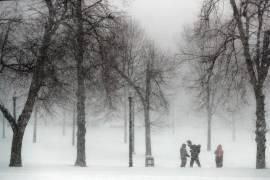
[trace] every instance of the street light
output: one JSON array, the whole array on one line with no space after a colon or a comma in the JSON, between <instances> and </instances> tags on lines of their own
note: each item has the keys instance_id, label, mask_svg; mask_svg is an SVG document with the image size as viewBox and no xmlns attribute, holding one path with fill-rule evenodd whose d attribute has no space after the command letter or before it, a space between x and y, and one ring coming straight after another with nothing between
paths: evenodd
<instances>
[{"instance_id":1,"label":"street light","mask_svg":"<svg viewBox=\"0 0 270 180\"><path fill-rule=\"evenodd\" d=\"M129 167L133 167L133 152L134 146L133 148L134 144L133 141L134 135L133 137L134 130L132 114L132 108L133 98L129 96L128 98L129 102Z\"/></svg>"}]
</instances>

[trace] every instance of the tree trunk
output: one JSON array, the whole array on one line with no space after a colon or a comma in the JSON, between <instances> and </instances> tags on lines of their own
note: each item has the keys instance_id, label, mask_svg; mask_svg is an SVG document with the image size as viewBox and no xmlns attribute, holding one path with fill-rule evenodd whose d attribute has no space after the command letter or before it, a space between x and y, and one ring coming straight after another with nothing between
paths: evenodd
<instances>
[{"instance_id":1,"label":"tree trunk","mask_svg":"<svg viewBox=\"0 0 270 180\"><path fill-rule=\"evenodd\" d=\"M151 129L150 112L150 102L151 84L151 68L150 70L151 65L150 61L147 62L146 77L146 85L145 102L143 103L144 107L145 121L145 135L146 151L145 166L148 167L153 167L154 165L154 158L152 157L151 142Z\"/></svg>"},{"instance_id":2,"label":"tree trunk","mask_svg":"<svg viewBox=\"0 0 270 180\"><path fill-rule=\"evenodd\" d=\"M37 108L35 108L34 117L34 123L33 136L33 143L36 143L37 135Z\"/></svg>"},{"instance_id":3,"label":"tree trunk","mask_svg":"<svg viewBox=\"0 0 270 180\"><path fill-rule=\"evenodd\" d=\"M63 122L62 127L62 135L65 136L66 132L66 119L65 112L63 109L63 120L62 124Z\"/></svg>"},{"instance_id":4,"label":"tree trunk","mask_svg":"<svg viewBox=\"0 0 270 180\"><path fill-rule=\"evenodd\" d=\"M22 129L18 130L18 131L13 133L12 146L11 151L10 162L9 166L12 167L21 167L22 165L21 151L22 147L22 143L23 139L24 131L22 133Z\"/></svg>"},{"instance_id":5,"label":"tree trunk","mask_svg":"<svg viewBox=\"0 0 270 180\"><path fill-rule=\"evenodd\" d=\"M235 142L236 140L236 121L234 117L232 117L232 141Z\"/></svg>"},{"instance_id":6,"label":"tree trunk","mask_svg":"<svg viewBox=\"0 0 270 180\"><path fill-rule=\"evenodd\" d=\"M84 167L86 166L85 149L85 136L86 132L85 121L85 105L84 86L84 82L79 82L82 80L79 80L78 83L78 91L77 96L78 101L77 106L77 158L75 164L75 166L79 166Z\"/></svg>"},{"instance_id":7,"label":"tree trunk","mask_svg":"<svg viewBox=\"0 0 270 180\"><path fill-rule=\"evenodd\" d=\"M73 114L73 118L72 131L72 144L74 147L75 143L75 135L76 121L76 110L74 106Z\"/></svg>"},{"instance_id":8,"label":"tree trunk","mask_svg":"<svg viewBox=\"0 0 270 180\"><path fill-rule=\"evenodd\" d=\"M257 119L256 120L256 132L255 130L257 147L256 162L256 167L257 169L261 169L265 168L265 154L266 144L265 146L266 138L265 136L266 132L265 111L265 106L264 102L265 98L263 93L262 86L260 86L258 85L255 89L256 107L256 115Z\"/></svg>"},{"instance_id":9,"label":"tree trunk","mask_svg":"<svg viewBox=\"0 0 270 180\"><path fill-rule=\"evenodd\" d=\"M32 79L29 90L27 98L22 111L18 117L17 123L15 117L17 112L15 111L13 118L6 108L0 105L1 110L4 114L7 120L11 126L13 131L13 137L12 142L10 162L9 166L14 167L21 167L22 165L21 153L22 143L24 132L30 119L36 99L36 98L45 78L45 66L48 61L48 50L50 46L52 36L55 32L57 28L53 29L54 19L53 6L52 1L45 1L49 11L48 21L45 23L43 36L41 46L38 51L39 51L39 56L37 57L35 67L33 72Z\"/></svg>"},{"instance_id":10,"label":"tree trunk","mask_svg":"<svg viewBox=\"0 0 270 180\"><path fill-rule=\"evenodd\" d=\"M143 111L145 111L145 137L146 149L145 166L146 167L154 167L154 157L152 156L151 143L151 131L150 114L150 109L148 105L147 108Z\"/></svg>"},{"instance_id":11,"label":"tree trunk","mask_svg":"<svg viewBox=\"0 0 270 180\"><path fill-rule=\"evenodd\" d=\"M212 121L212 113L210 98L211 95L210 82L208 82L207 87L207 103L206 101L207 105L206 103L207 107L206 107L207 109L207 151L211 151L211 137Z\"/></svg>"},{"instance_id":12,"label":"tree trunk","mask_svg":"<svg viewBox=\"0 0 270 180\"><path fill-rule=\"evenodd\" d=\"M145 103L144 107L145 123L145 134L146 152L146 156L150 156L152 155L151 148L151 130L150 113L150 99L151 85L150 68L150 62L149 60L147 64L146 77L146 90Z\"/></svg>"},{"instance_id":13,"label":"tree trunk","mask_svg":"<svg viewBox=\"0 0 270 180\"><path fill-rule=\"evenodd\" d=\"M16 121L17 121L16 112L16 105L17 97L14 96L13 99L13 116L15 120Z\"/></svg>"},{"instance_id":14,"label":"tree trunk","mask_svg":"<svg viewBox=\"0 0 270 180\"><path fill-rule=\"evenodd\" d=\"M6 133L4 132L6 131L5 118L3 114L2 117L2 138L5 138L6 137Z\"/></svg>"},{"instance_id":15,"label":"tree trunk","mask_svg":"<svg viewBox=\"0 0 270 180\"><path fill-rule=\"evenodd\" d=\"M230 3L233 10L233 14L236 20L238 30L243 47L244 54L247 68L250 78L250 82L253 86L255 95L256 103L256 132L255 130L257 147L256 160L256 168L261 169L265 168L265 151L266 147L265 145L266 139L265 135L266 133L265 110L264 98L263 89L263 85L268 73L269 67L268 59L269 49L269 32L266 31L264 39L262 44L263 50L261 62L258 62L259 65L255 64L252 58L249 42L250 34L246 34L247 31L244 29L243 24L241 17L241 12L239 11L235 0L230 0ZM257 38L258 43L257 44L260 48L262 42ZM260 54L257 56L260 57ZM256 33L259 33L260 29L259 31ZM255 71L254 69L255 66Z\"/></svg>"},{"instance_id":16,"label":"tree trunk","mask_svg":"<svg viewBox=\"0 0 270 180\"><path fill-rule=\"evenodd\" d=\"M84 37L83 32L83 28L82 7L82 2L81 0L77 0L75 5L76 17L76 24L77 28L76 37L76 57L75 55L77 66L77 97L77 128L78 126L77 133L77 158L75 164L75 166L79 166L84 167L86 166L85 147L85 136L86 132L85 121L85 88L83 62L83 53L84 55L83 48L83 41Z\"/></svg>"},{"instance_id":17,"label":"tree trunk","mask_svg":"<svg viewBox=\"0 0 270 180\"><path fill-rule=\"evenodd\" d=\"M127 129L128 129L128 125L127 110L127 90L125 86L124 89L124 143L127 143L127 138L128 134Z\"/></svg>"},{"instance_id":18,"label":"tree trunk","mask_svg":"<svg viewBox=\"0 0 270 180\"><path fill-rule=\"evenodd\" d=\"M144 111L145 111L145 136L146 152L146 156L150 156L152 155L151 144L151 128L150 117L149 108L146 107Z\"/></svg>"}]
</instances>

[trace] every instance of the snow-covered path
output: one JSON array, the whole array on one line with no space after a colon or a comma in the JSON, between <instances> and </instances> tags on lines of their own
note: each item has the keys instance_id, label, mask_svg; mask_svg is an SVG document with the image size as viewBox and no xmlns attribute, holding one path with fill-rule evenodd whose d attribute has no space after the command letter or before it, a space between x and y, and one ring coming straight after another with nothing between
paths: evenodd
<instances>
[{"instance_id":1,"label":"snow-covered path","mask_svg":"<svg viewBox=\"0 0 270 180\"><path fill-rule=\"evenodd\" d=\"M38 127L38 143L32 144L32 126L29 126L26 132L22 153L24 167L20 168L8 168L11 140L11 132L9 132L6 139L0 138L0 180L89 180L175 180L270 180L270 169L258 170L254 169L256 147L254 139L254 133L249 130L238 131L236 143L231 141L231 135L229 130L222 130L218 129L213 131L213 149L219 143L223 145L225 153L224 160L224 168L220 169L215 168L213 151L207 152L205 148L205 130L201 128L187 127L182 127L178 129L174 135L170 129L157 130L153 131L153 153L155 160L155 168L144 168L144 132L143 128L136 128L135 144L134 167L128 169L128 144L123 143L123 131L121 127L113 127L91 128L88 129L86 138L87 148L86 154L88 167L84 168L74 167L73 164L75 160L76 152L76 148L71 145L71 128L68 127L65 136L62 135L61 127L45 126ZM179 148L182 142L185 142L188 138L198 144L202 144L202 149L200 157L203 168L179 168ZM269 168L270 158L270 151L267 147L266 155L266 159ZM270 147L269 142L266 146Z\"/></svg>"},{"instance_id":2,"label":"snow-covered path","mask_svg":"<svg viewBox=\"0 0 270 180\"><path fill-rule=\"evenodd\" d=\"M86 180L127 180L270 180L270 170L259 170L244 168L225 168L221 169L207 168L192 168L194 169L188 168L183 169L181 168L136 168L106 167L91 167L81 168L70 166L61 166L45 166L31 167L29 166L21 168L0 168L0 180L21 180L25 179L30 180L81 180L79 179Z\"/></svg>"}]
</instances>

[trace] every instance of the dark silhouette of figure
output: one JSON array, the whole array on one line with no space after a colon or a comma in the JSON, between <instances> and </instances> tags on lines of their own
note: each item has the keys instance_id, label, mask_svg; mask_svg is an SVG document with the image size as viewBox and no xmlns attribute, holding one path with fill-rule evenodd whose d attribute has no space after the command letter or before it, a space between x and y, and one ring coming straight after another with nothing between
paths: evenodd
<instances>
[{"instance_id":1,"label":"dark silhouette of figure","mask_svg":"<svg viewBox=\"0 0 270 180\"><path fill-rule=\"evenodd\" d=\"M197 145L193 144L192 143L189 139L187 142L187 143L190 149L191 159L190 164L190 168L191 166L192 168L195 161L199 168L200 166L201 168L200 159L199 161L199 156L201 145Z\"/></svg>"},{"instance_id":2,"label":"dark silhouette of figure","mask_svg":"<svg viewBox=\"0 0 270 180\"><path fill-rule=\"evenodd\" d=\"M187 162L187 158L190 157L190 156L187 151L186 148L186 144L183 143L180 149L181 164L181 167L185 167Z\"/></svg>"},{"instance_id":3,"label":"dark silhouette of figure","mask_svg":"<svg viewBox=\"0 0 270 180\"><path fill-rule=\"evenodd\" d=\"M218 145L217 148L214 153L215 153L215 157L216 165L217 168L221 168L223 165L223 153L224 153L221 145Z\"/></svg>"}]
</instances>

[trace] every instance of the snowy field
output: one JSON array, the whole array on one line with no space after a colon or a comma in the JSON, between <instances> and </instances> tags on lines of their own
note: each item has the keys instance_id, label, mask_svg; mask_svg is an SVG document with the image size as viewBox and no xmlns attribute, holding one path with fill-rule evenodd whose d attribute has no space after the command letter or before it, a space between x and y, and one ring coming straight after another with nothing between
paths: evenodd
<instances>
[{"instance_id":1,"label":"snowy field","mask_svg":"<svg viewBox=\"0 0 270 180\"><path fill-rule=\"evenodd\" d=\"M84 168L74 167L76 149L71 144L71 127L67 127L65 136L63 136L61 127L47 126L38 126L38 143L32 144L32 126L30 125L26 132L23 148L23 168L9 168L8 166L11 142L11 132L9 132L6 139L0 139L0 180L24 180L89 180L103 179L110 180L131 180L135 179L142 180L146 179L153 180L231 180L270 180L270 169L258 170L255 169L255 140L254 133L249 130L242 130L237 132L237 141L232 143L230 130L213 129L213 150L218 143L222 144L224 148L224 168L220 169L216 169L214 159L213 151L207 153L205 145L205 131L198 127L187 127L177 128L174 135L170 129L155 130L152 134L153 145L152 149L155 160L155 168L144 168L144 132L142 128L137 128L135 134L135 146L134 167L128 169L128 144L123 143L123 131L121 127L113 127L109 126L100 128L88 128L86 141L87 143L87 150L86 154L88 167ZM188 139L192 139L195 144L202 143L202 151L200 156L202 168L179 168L179 148L182 142ZM270 165L270 151L267 147L267 157L268 168ZM266 146L270 147L270 143L268 141ZM268 139L270 138L268 133Z\"/></svg>"}]
</instances>

